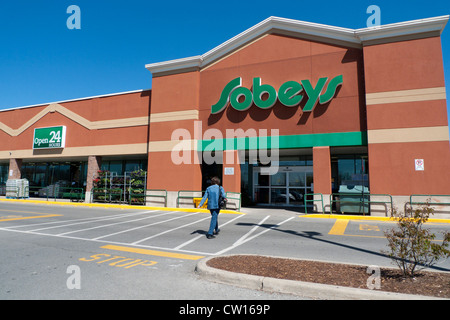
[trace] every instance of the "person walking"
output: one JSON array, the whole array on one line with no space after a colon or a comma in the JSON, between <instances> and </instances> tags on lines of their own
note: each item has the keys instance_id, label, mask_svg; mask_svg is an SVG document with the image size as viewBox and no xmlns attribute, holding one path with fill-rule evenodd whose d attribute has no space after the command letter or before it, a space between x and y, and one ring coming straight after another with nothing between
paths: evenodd
<instances>
[{"instance_id":1,"label":"person walking","mask_svg":"<svg viewBox=\"0 0 450 320\"><path fill-rule=\"evenodd\" d=\"M211 180L212 185L207 188L205 193L198 207L198 208L202 207L207 198L208 202L206 208L210 210L211 216L210 228L206 235L207 239L211 239L215 238L214 234L219 234L220 230L218 226L218 216L220 212L219 198L220 194L224 199L224 201L227 201L225 192L223 187L219 186L220 184L220 179L217 177L213 177Z\"/></svg>"}]
</instances>

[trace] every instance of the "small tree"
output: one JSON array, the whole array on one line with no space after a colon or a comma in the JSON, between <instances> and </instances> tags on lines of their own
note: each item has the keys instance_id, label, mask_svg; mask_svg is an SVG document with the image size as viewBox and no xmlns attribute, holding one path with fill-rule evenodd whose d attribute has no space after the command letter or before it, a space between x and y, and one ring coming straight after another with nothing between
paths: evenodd
<instances>
[{"instance_id":1,"label":"small tree","mask_svg":"<svg viewBox=\"0 0 450 320\"><path fill-rule=\"evenodd\" d=\"M382 253L387 254L401 270L404 276L414 277L417 271L431 266L437 263L440 259L450 257L450 252L447 248L450 241L450 233L445 232L443 241L440 245L433 242L437 236L432 233L428 229L424 229L424 225L428 220L430 215L434 214L434 210L427 201L426 205L420 207L415 210L411 208L406 209L406 213L398 212L395 208L392 213L392 216L398 219L397 228L385 232L388 242L388 251L382 251Z\"/></svg>"}]
</instances>

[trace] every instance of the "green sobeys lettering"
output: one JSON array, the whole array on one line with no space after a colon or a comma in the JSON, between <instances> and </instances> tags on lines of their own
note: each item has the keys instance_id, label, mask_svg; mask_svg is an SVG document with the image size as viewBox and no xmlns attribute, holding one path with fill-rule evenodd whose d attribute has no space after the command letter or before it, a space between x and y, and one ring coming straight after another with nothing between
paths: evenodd
<instances>
[{"instance_id":1,"label":"green sobeys lettering","mask_svg":"<svg viewBox=\"0 0 450 320\"><path fill-rule=\"evenodd\" d=\"M320 104L324 104L330 101L334 96L336 92L337 86L342 84L343 82L343 76L341 75L337 76L330 80L326 92L322 95L320 96L319 101Z\"/></svg>"},{"instance_id":2,"label":"green sobeys lettering","mask_svg":"<svg viewBox=\"0 0 450 320\"><path fill-rule=\"evenodd\" d=\"M261 85L261 78L254 78L253 81L253 98L255 105L262 109L268 109L272 107L276 103L277 99L277 93L275 89L271 86L267 84ZM262 98L264 94L268 94L268 98L264 101Z\"/></svg>"},{"instance_id":3,"label":"green sobeys lettering","mask_svg":"<svg viewBox=\"0 0 450 320\"><path fill-rule=\"evenodd\" d=\"M232 80L226 85L221 94L219 101L214 105L212 105L211 109L211 113L213 114L221 112L226 106L228 103L230 98L230 94L238 87L242 86L242 78L239 77Z\"/></svg>"},{"instance_id":4,"label":"green sobeys lettering","mask_svg":"<svg viewBox=\"0 0 450 320\"><path fill-rule=\"evenodd\" d=\"M301 93L304 91L309 98L303 109L303 112L312 112L317 103L324 104L332 100L336 92L337 87L343 83L343 76L339 75L331 79L328 84L326 91L322 95L322 92L328 80L328 77L319 78L314 88L309 80L301 80L300 83L295 81L288 81L282 84L277 92L274 87L268 84L261 84L262 80L258 77L253 79L253 94L248 88L242 87L242 78L240 77L233 79L225 86L217 103L211 106L211 114L221 113L229 103L233 108L239 111L244 111L249 109L253 103L258 107L262 109L270 109L278 100L284 105L288 107L293 107L298 105L304 97Z\"/></svg>"}]
</instances>

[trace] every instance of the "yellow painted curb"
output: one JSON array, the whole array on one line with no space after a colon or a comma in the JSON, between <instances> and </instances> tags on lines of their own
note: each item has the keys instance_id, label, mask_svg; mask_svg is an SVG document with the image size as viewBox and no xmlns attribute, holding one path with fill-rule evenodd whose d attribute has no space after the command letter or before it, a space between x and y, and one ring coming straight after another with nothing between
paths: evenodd
<instances>
[{"instance_id":1,"label":"yellow painted curb","mask_svg":"<svg viewBox=\"0 0 450 320\"><path fill-rule=\"evenodd\" d=\"M301 215L298 217L303 218L317 218L334 219L357 220L365 220L394 222L398 219L394 217L388 217L366 216L347 215L337 214L304 214L306 215ZM441 219L431 218L427 220L429 221L427 222L439 223L450 223L450 219Z\"/></svg>"},{"instance_id":2,"label":"yellow painted curb","mask_svg":"<svg viewBox=\"0 0 450 320\"><path fill-rule=\"evenodd\" d=\"M127 209L150 210L169 211L192 212L199 212L210 213L209 209L185 208L156 207L144 206L139 206L115 204L88 203L66 202L55 202L39 200L19 199L0 199L0 201L9 202L30 203L37 204L56 205L75 206L101 208L108 208ZM231 210L221 210L220 213L235 214L246 214L238 211Z\"/></svg>"}]
</instances>

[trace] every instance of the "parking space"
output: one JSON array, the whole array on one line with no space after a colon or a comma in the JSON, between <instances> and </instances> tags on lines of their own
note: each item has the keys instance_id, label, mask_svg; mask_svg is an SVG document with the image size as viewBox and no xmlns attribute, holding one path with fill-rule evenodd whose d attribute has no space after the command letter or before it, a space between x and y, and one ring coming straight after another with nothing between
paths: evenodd
<instances>
[{"instance_id":1,"label":"parking space","mask_svg":"<svg viewBox=\"0 0 450 320\"><path fill-rule=\"evenodd\" d=\"M244 214L220 213L219 218L220 234L214 239L209 240L204 236L209 227L210 216L209 212L168 210L103 209L82 207L0 203L0 234L2 263L0 267L0 298L43 298L42 293L47 298L109 298L122 297L122 292L126 291L127 297L156 299L169 298L207 299L210 295L205 289L215 285L199 281L194 272L195 265L202 257L229 254L256 254L359 264L391 266L391 260L379 251L387 246L383 231L393 227L395 223L382 221L329 218L312 219L290 211L262 209L248 211ZM81 269L83 293L68 292L66 282L72 277L68 273L72 267ZM434 232L450 229L450 224L429 224ZM446 260L437 267L444 271L450 270L450 261ZM237 289L226 288L235 294ZM224 292L223 298L230 297Z\"/></svg>"},{"instance_id":2,"label":"parking space","mask_svg":"<svg viewBox=\"0 0 450 320\"><path fill-rule=\"evenodd\" d=\"M194 255L200 257L226 253L246 243L295 218L296 217L274 217L267 215L257 218L243 214L220 214L219 218L221 230L227 230L221 234L219 239L208 241L205 236L209 224L210 214L203 212L163 211L155 210L127 210L123 212L117 210L108 214L96 212L90 216L74 217L73 213L62 208L58 211L66 213L60 214L43 214L39 212L22 210L20 217L4 219L0 221L0 231L4 231L48 237L69 239L111 244L123 247L149 249Z\"/></svg>"},{"instance_id":3,"label":"parking space","mask_svg":"<svg viewBox=\"0 0 450 320\"><path fill-rule=\"evenodd\" d=\"M221 229L226 231L220 235L220 240L207 241L205 235L209 225L210 214L203 212L163 211L155 210L109 210L107 214L103 211L91 211L90 215L85 214L89 209L77 209L84 214L77 215L72 209L64 208L57 210L60 214L46 214L42 212L43 207L37 207L39 211L35 209L31 210L4 209L7 218L0 220L0 231L4 231L48 237L69 239L112 244L124 247L140 248L183 253L202 257L208 255L223 254L260 236L294 218L295 217L273 217L266 215L257 218L243 214L220 214L219 220Z\"/></svg>"},{"instance_id":4,"label":"parking space","mask_svg":"<svg viewBox=\"0 0 450 320\"><path fill-rule=\"evenodd\" d=\"M384 239L384 232L394 226L393 221L385 221L341 218L335 219L308 219L308 215L299 217L294 214L279 214L272 210L262 210L256 213L240 214L220 213L219 224L222 232L215 240L207 240L205 235L209 226L210 214L206 212L196 211L191 212L163 210L97 209L50 206L8 205L1 206L0 231L4 231L38 236L86 241L96 243L100 246L107 244L115 245L123 248L142 249L162 251L199 257L230 253L241 247L251 247L251 243L260 244L273 241L273 235L281 246L286 241L309 239L323 239L330 236L340 236ZM430 227L435 229L444 228L442 224L430 223ZM290 252L283 246L282 251ZM267 233L268 238L261 239Z\"/></svg>"}]
</instances>

